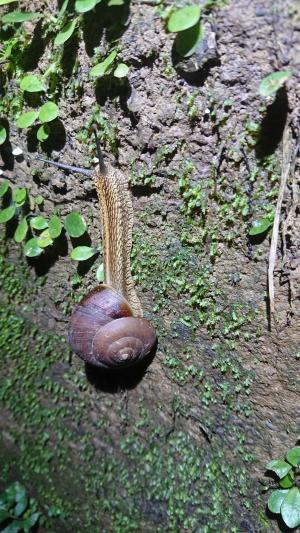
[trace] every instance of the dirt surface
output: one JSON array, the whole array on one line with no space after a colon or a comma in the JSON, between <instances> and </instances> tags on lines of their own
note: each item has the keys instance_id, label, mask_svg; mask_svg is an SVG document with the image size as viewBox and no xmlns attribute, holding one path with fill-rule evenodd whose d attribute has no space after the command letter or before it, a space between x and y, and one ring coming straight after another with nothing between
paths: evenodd
<instances>
[{"instance_id":1,"label":"dirt surface","mask_svg":"<svg viewBox=\"0 0 300 533\"><path fill-rule=\"evenodd\" d=\"M289 178L284 200L275 274L275 322L269 332L267 297L267 266L270 243L270 233L258 242L249 241L248 232L253 220L262 216L266 206L275 206L281 171L283 129L290 122L290 149L294 146L299 126L300 21L296 2L235 0L224 7L205 11L203 16L211 44L199 51L198 63L174 67L173 36L167 33L160 9L147 2L130 2L128 24L120 34L121 51L117 57L131 67L127 80L121 82L108 76L93 84L88 75L94 46L108 50L107 33L99 30L99 18L86 14L83 31L64 46L62 85L58 99L60 115L55 125L55 134L41 148L31 134L17 129L14 121L10 120L10 141L1 148L4 161L9 161L10 147L21 146L25 160L16 160L4 173L11 182L28 188L33 195L41 194L45 198L43 213L49 217L57 207L62 218L72 210L81 212L88 224L88 233L75 243L99 245L100 237L97 197L92 179L48 167L33 160L38 152L63 163L92 166L95 149L93 142L78 137L93 116L99 125L105 159L118 166L129 178L135 213L133 272L145 315L157 328L159 339L157 354L145 373L110 380L90 368L86 369L89 410L79 429L91 437L97 454L123 455L117 444L123 435L130 436L143 408L151 421L138 431L143 443L149 440L150 427L155 427L168 437L178 430L189 436L207 459L222 450L226 461L244 466L249 485L250 508L243 507L243 495L238 495L232 504L229 482L223 482L233 511L234 531L277 531L277 522L262 521L266 499L259 491L267 461L284 455L297 442L299 423L299 268L299 163ZM64 235L43 257L26 261L33 287L37 278L45 280L35 295L24 295L22 314L43 329L66 336L68 313L81 296L97 283L95 273L101 257L77 265L68 257L73 245ZM258 81L271 72L288 68L294 71L286 86L268 100L258 96ZM38 44L27 71L44 72L51 60L50 38L38 41L43 26L39 23L33 37ZM167 510L150 502L141 509L143 531L160 531L160 520L166 524ZM174 528L167 524L165 531L212 531L203 523L185 528L179 518ZM107 419L103 435L92 428L98 412ZM46 13L57 13L57 3L50 1L40 8ZM250 122L260 125L260 135L253 140ZM57 364L58 382L63 378L67 363ZM72 359L74 372L83 373L82 361ZM19 261L18 252L11 248L10 261L15 264ZM7 415L0 423L8 431L12 420ZM219 515L219 531L230 531ZM101 526L117 531L106 518ZM23 2L25 6L34 10L35 2ZM76 271L82 278L74 282ZM14 78L7 90L13 90Z\"/></svg>"}]
</instances>

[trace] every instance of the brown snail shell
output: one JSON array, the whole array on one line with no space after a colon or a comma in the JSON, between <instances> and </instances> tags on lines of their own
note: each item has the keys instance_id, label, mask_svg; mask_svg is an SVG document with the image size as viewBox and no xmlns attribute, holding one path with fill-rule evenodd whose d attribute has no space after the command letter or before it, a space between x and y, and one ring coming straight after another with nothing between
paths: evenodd
<instances>
[{"instance_id":1,"label":"brown snail shell","mask_svg":"<svg viewBox=\"0 0 300 533\"><path fill-rule=\"evenodd\" d=\"M69 342L74 352L87 362L96 366L111 368L130 366L143 360L149 355L156 343L156 334L154 329L148 321L142 318L133 317L131 309L127 301L119 293L109 286L101 285L85 296L72 314L69 327Z\"/></svg>"}]
</instances>

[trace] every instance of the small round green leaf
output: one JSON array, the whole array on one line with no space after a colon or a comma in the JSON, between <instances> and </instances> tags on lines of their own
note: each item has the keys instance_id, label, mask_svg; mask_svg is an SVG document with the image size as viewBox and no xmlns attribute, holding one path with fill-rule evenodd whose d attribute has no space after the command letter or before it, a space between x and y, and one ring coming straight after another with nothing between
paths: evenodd
<instances>
[{"instance_id":1,"label":"small round green leaf","mask_svg":"<svg viewBox=\"0 0 300 533\"><path fill-rule=\"evenodd\" d=\"M104 267L103 263L99 265L96 272L96 277L97 281L102 282L104 281Z\"/></svg>"},{"instance_id":2,"label":"small round green leaf","mask_svg":"<svg viewBox=\"0 0 300 533\"><path fill-rule=\"evenodd\" d=\"M254 236L262 234L266 232L273 225L273 221L269 221L271 220L267 218L263 218L258 220L253 221L252 226L249 231L249 236Z\"/></svg>"},{"instance_id":3,"label":"small round green leaf","mask_svg":"<svg viewBox=\"0 0 300 533\"><path fill-rule=\"evenodd\" d=\"M73 260L80 261L84 261L90 258L97 253L99 253L97 249L86 246L79 246L75 248L74 248L71 253L71 257Z\"/></svg>"},{"instance_id":4,"label":"small round green leaf","mask_svg":"<svg viewBox=\"0 0 300 533\"><path fill-rule=\"evenodd\" d=\"M268 507L270 511L277 514L280 513L280 509L283 501L289 491L287 490L275 490L270 496L268 500Z\"/></svg>"},{"instance_id":5,"label":"small round green leaf","mask_svg":"<svg viewBox=\"0 0 300 533\"><path fill-rule=\"evenodd\" d=\"M7 132L5 127L4 126L0 126L0 145L2 145L5 141L7 137Z\"/></svg>"},{"instance_id":6,"label":"small round green leaf","mask_svg":"<svg viewBox=\"0 0 300 533\"><path fill-rule=\"evenodd\" d=\"M187 6L177 10L172 13L169 19L168 24L168 30L171 32L179 32L187 29L195 25L199 21L201 10L201 6L197 5L193 6Z\"/></svg>"},{"instance_id":7,"label":"small round green leaf","mask_svg":"<svg viewBox=\"0 0 300 533\"><path fill-rule=\"evenodd\" d=\"M282 503L281 508L281 514L282 518L287 526L291 528L294 528L300 525L300 493L298 487L292 487L288 492Z\"/></svg>"},{"instance_id":8,"label":"small round green leaf","mask_svg":"<svg viewBox=\"0 0 300 533\"><path fill-rule=\"evenodd\" d=\"M113 50L106 59L102 62L94 66L90 71L90 75L94 77L101 77L106 73L110 66L113 62L117 54L118 53L114 50Z\"/></svg>"},{"instance_id":9,"label":"small round green leaf","mask_svg":"<svg viewBox=\"0 0 300 533\"><path fill-rule=\"evenodd\" d=\"M127 76L129 71L129 67L125 64L124 63L120 63L114 71L114 76L118 78L122 78Z\"/></svg>"},{"instance_id":10,"label":"small round green leaf","mask_svg":"<svg viewBox=\"0 0 300 533\"><path fill-rule=\"evenodd\" d=\"M5 180L1 183L0 188L0 197L3 197L6 193L10 187L9 181Z\"/></svg>"},{"instance_id":11,"label":"small round green leaf","mask_svg":"<svg viewBox=\"0 0 300 533\"><path fill-rule=\"evenodd\" d=\"M18 225L14 234L14 240L18 243L22 242L25 238L28 230L28 224L26 218L23 218Z\"/></svg>"},{"instance_id":12,"label":"small round green leaf","mask_svg":"<svg viewBox=\"0 0 300 533\"><path fill-rule=\"evenodd\" d=\"M62 229L62 225L60 219L57 215L53 215L50 219L49 224L49 234L52 239L55 239L60 236Z\"/></svg>"},{"instance_id":13,"label":"small round green leaf","mask_svg":"<svg viewBox=\"0 0 300 533\"><path fill-rule=\"evenodd\" d=\"M73 20L68 22L57 35L55 38L54 43L57 46L64 44L72 35L75 29L77 21L77 18Z\"/></svg>"},{"instance_id":14,"label":"small round green leaf","mask_svg":"<svg viewBox=\"0 0 300 533\"><path fill-rule=\"evenodd\" d=\"M16 502L25 501L23 500L27 497L26 494L26 490L24 486L21 483L17 482L15 484L16 497L15 498Z\"/></svg>"},{"instance_id":15,"label":"small round green leaf","mask_svg":"<svg viewBox=\"0 0 300 533\"><path fill-rule=\"evenodd\" d=\"M282 489L286 489L291 488L294 484L294 475L292 470L290 470L288 474L281 479L280 478L279 485Z\"/></svg>"},{"instance_id":16,"label":"small round green leaf","mask_svg":"<svg viewBox=\"0 0 300 533\"><path fill-rule=\"evenodd\" d=\"M50 132L50 128L48 124L46 123L47 124L43 124L38 128L37 135L37 139L41 142L43 142L48 139Z\"/></svg>"},{"instance_id":17,"label":"small round green leaf","mask_svg":"<svg viewBox=\"0 0 300 533\"><path fill-rule=\"evenodd\" d=\"M76 0L75 5L75 10L79 13L84 13L89 11L94 8L97 3L97 0Z\"/></svg>"},{"instance_id":18,"label":"small round green leaf","mask_svg":"<svg viewBox=\"0 0 300 533\"><path fill-rule=\"evenodd\" d=\"M36 92L43 91L44 87L42 83L38 77L34 75L27 75L21 80L20 85L21 90L29 92Z\"/></svg>"},{"instance_id":19,"label":"small round green leaf","mask_svg":"<svg viewBox=\"0 0 300 533\"><path fill-rule=\"evenodd\" d=\"M57 105L53 102L47 102L40 108L39 115L39 119L42 123L49 122L55 119L56 119L59 114L59 109Z\"/></svg>"},{"instance_id":20,"label":"small round green leaf","mask_svg":"<svg viewBox=\"0 0 300 533\"><path fill-rule=\"evenodd\" d=\"M0 223L5 223L12 219L14 217L16 210L16 206L17 205L13 204L12 205L2 210L0 210Z\"/></svg>"},{"instance_id":21,"label":"small round green leaf","mask_svg":"<svg viewBox=\"0 0 300 533\"><path fill-rule=\"evenodd\" d=\"M194 53L196 49L198 44L204 37L204 26L200 20L197 24L188 29L178 33L175 40L175 46L176 50L181 57L188 57Z\"/></svg>"},{"instance_id":22,"label":"small round green leaf","mask_svg":"<svg viewBox=\"0 0 300 533\"><path fill-rule=\"evenodd\" d=\"M37 523L41 516L41 513L39 512L35 512L31 514L30 515L30 516L24 520L23 518L22 523L22 527L23 527L25 532L30 531L33 527Z\"/></svg>"},{"instance_id":23,"label":"small round green leaf","mask_svg":"<svg viewBox=\"0 0 300 533\"><path fill-rule=\"evenodd\" d=\"M38 205L42 205L44 202L44 198L40 195L38 195L35 199L35 204Z\"/></svg>"},{"instance_id":24,"label":"small round green leaf","mask_svg":"<svg viewBox=\"0 0 300 533\"><path fill-rule=\"evenodd\" d=\"M109 0L107 5L110 7L115 6L125 5L124 4L124 0Z\"/></svg>"},{"instance_id":25,"label":"small round green leaf","mask_svg":"<svg viewBox=\"0 0 300 533\"><path fill-rule=\"evenodd\" d=\"M21 205L25 202L27 194L27 192L26 188L18 188L13 190L12 197L13 201L17 203L15 204Z\"/></svg>"},{"instance_id":26,"label":"small round green leaf","mask_svg":"<svg viewBox=\"0 0 300 533\"><path fill-rule=\"evenodd\" d=\"M49 229L45 229L37 238L37 244L42 248L44 248L54 243L49 233Z\"/></svg>"},{"instance_id":27,"label":"small round green leaf","mask_svg":"<svg viewBox=\"0 0 300 533\"><path fill-rule=\"evenodd\" d=\"M286 71L280 71L272 73L264 78L259 85L259 92L261 96L266 97L271 95L277 91L287 80L293 74L292 70L288 70Z\"/></svg>"},{"instance_id":28,"label":"small round green leaf","mask_svg":"<svg viewBox=\"0 0 300 533\"><path fill-rule=\"evenodd\" d=\"M28 499L26 495L25 497L21 499L18 501L16 507L15 505L14 513L17 517L21 517L21 516L24 512L26 509L28 505Z\"/></svg>"},{"instance_id":29,"label":"small round green leaf","mask_svg":"<svg viewBox=\"0 0 300 533\"><path fill-rule=\"evenodd\" d=\"M270 462L269 462L266 467L267 469L272 471L275 472L280 479L284 477L291 469L291 465L286 462L282 460L274 460Z\"/></svg>"},{"instance_id":30,"label":"small round green leaf","mask_svg":"<svg viewBox=\"0 0 300 533\"><path fill-rule=\"evenodd\" d=\"M12 3L18 0L0 0L0 6Z\"/></svg>"},{"instance_id":31,"label":"small round green leaf","mask_svg":"<svg viewBox=\"0 0 300 533\"><path fill-rule=\"evenodd\" d=\"M25 245L23 249L24 253L27 257L35 257L39 256L42 252L43 250L37 243L37 239L35 238L31 238Z\"/></svg>"},{"instance_id":32,"label":"small round green leaf","mask_svg":"<svg viewBox=\"0 0 300 533\"><path fill-rule=\"evenodd\" d=\"M5 23L19 23L39 18L43 15L42 14L37 12L28 12L20 11L16 10L3 15L2 20Z\"/></svg>"},{"instance_id":33,"label":"small round green leaf","mask_svg":"<svg viewBox=\"0 0 300 533\"><path fill-rule=\"evenodd\" d=\"M48 223L45 218L39 215L30 219L30 226L34 229L38 230L42 230L48 228Z\"/></svg>"},{"instance_id":34,"label":"small round green leaf","mask_svg":"<svg viewBox=\"0 0 300 533\"><path fill-rule=\"evenodd\" d=\"M299 467L300 465L300 447L294 447L289 450L286 455L287 461L291 464L296 467Z\"/></svg>"},{"instance_id":35,"label":"small round green leaf","mask_svg":"<svg viewBox=\"0 0 300 533\"><path fill-rule=\"evenodd\" d=\"M31 126L39 116L39 112L37 111L27 111L29 112L22 113L17 120L17 126L20 128L26 128Z\"/></svg>"},{"instance_id":36,"label":"small round green leaf","mask_svg":"<svg viewBox=\"0 0 300 533\"><path fill-rule=\"evenodd\" d=\"M71 237L77 238L81 236L85 233L86 229L86 224L82 216L77 212L73 212L69 214L68 214L65 219L64 224L66 231Z\"/></svg>"}]
</instances>

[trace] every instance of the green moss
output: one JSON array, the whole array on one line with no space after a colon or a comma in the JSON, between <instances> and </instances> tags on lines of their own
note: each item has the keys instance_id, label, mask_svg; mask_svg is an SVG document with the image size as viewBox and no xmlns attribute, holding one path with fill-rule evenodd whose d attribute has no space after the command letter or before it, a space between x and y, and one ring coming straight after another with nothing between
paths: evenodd
<instances>
[{"instance_id":1,"label":"green moss","mask_svg":"<svg viewBox=\"0 0 300 533\"><path fill-rule=\"evenodd\" d=\"M244 367L240 340L253 340L255 335L252 331L253 310L232 287L240 278L222 270L221 283L218 260L246 230L248 205L244 185L231 183L227 173L216 182L216 167L212 166L211 176L205 183L197 178L193 165L188 162L167 174L182 209L170 217L151 202L146 206L135 233L132 266L137 285L150 304L144 309L157 328L162 369L170 386L178 393L163 405L155 391L150 400L137 389L135 407L129 414L124 402L96 390L88 383L82 364L74 362L64 340L48 332L39 332L15 306L16 301L28 302L28 286L35 286L29 297L40 289L28 276L28 270L17 263L13 268L4 258L0 265L5 297L11 307L3 306L0 314L1 346L3 353L2 382L0 400L12 419L8 434L18 450L11 459L7 453L3 458L6 466L2 471L3 482L10 478L13 466L26 483L34 487L44 506L54 505L59 511L58 524L62 530L74 529L81 532L96 530L120 532L144 531L171 532L196 530L206 533L224 530L231 532L239 531L235 518L250 507L249 475L251 456L244 442L244 431L238 431L236 421L244 423L251 414L249 400L252 376ZM74 276L65 301L65 310L80 297L83 288L80 278ZM175 152L168 149L156 154L156 169L161 168ZM191 420L198 439L184 431L185 423ZM153 230L147 226L158 227L163 239L153 240ZM178 394L179 387L186 388L182 396ZM145 184L145 175L139 183Z\"/></svg>"},{"instance_id":2,"label":"green moss","mask_svg":"<svg viewBox=\"0 0 300 533\"><path fill-rule=\"evenodd\" d=\"M174 431L168 440L164 435L168 432L162 427L155 427L146 409L141 404L139 414L130 433L120 437L119 443L114 443L115 452L111 457L97 451L92 440L99 432L105 441L108 437L104 434L105 420L100 416L97 425L98 429L88 429L83 422L90 403L84 393L86 383L81 371L66 367L63 380L57 381L55 367L67 364L68 358L63 341L54 335L38 333L36 329L27 330L28 324L14 312L7 313L7 307L0 312L1 341L0 347L4 360L0 401L13 417L14 423L8 430L20 453L8 462L20 471L23 481L27 484L33 483L42 505L46 508L54 505L59 511L61 521L66 520L67 528L74 527L83 532L103 524L104 530L106 519L115 532L140 531L144 523L158 532L190 530L202 523L205 532L214 532L217 528L226 526L228 531L236 531L231 525L234 509L228 505L228 493L247 492L245 469L236 460L234 465L226 464L224 452L209 454L202 447L198 447L191 437L181 431ZM148 436L146 440L140 434L141 428L147 428ZM2 473L2 482L10 474L7 466ZM209 527L206 518L211 516ZM83 428L78 434L77 427ZM224 493L224 483L228 489ZM191 375L196 370L190 369Z\"/></svg>"},{"instance_id":3,"label":"green moss","mask_svg":"<svg viewBox=\"0 0 300 533\"><path fill-rule=\"evenodd\" d=\"M235 532L239 529L232 525L236 511L232 503L237 497L247 507L248 481L244 464L246 454L237 432L233 438L234 443L226 452L219 446L198 445L192 437L177 427L176 420L194 417L192 406L176 396L172 402L175 426L158 424L141 395L135 419L127 416L121 404L119 414L115 402L105 395L100 396L102 408L91 409L99 394L88 383L81 365L70 364L70 356L64 340L52 333L40 331L22 316L11 301L10 307L2 306L0 310L0 347L2 358L0 401L12 420L6 429L3 450L7 449L7 437L15 446L14 451L2 453L1 483L6 483L16 471L27 487L34 487L35 495L43 509L54 508L58 528L83 532L98 529L120 533L147 530L159 533L198 529L207 533L212 533L225 527L227 532ZM183 365L181 357L176 357L176 364L166 357L166 367L174 367L178 373L178 382L184 384L192 382L198 394L202 412L209 434L215 423L209 407L219 403L225 419L233 407L233 396L239 392L226 389L224 384L216 389L215 381L196 364L192 362L193 344L185 346L184 356L189 363ZM216 369L223 360L222 372L232 375L236 387L242 378L236 361L225 359L221 351ZM114 407L121 426L128 426L128 431L118 433L118 440L111 438L109 411ZM3 259L1 267L7 281L3 289L9 293L14 284L15 271ZM225 440L232 436L232 426L224 424L223 428ZM23 298L25 289L20 278L16 295ZM167 413L171 406L160 405L158 399L157 412ZM177 255L178 269L185 255ZM168 295L170 279L166 280L165 290ZM109 454L103 452L103 446L114 451ZM228 460L227 452L231 449L232 460ZM102 443L100 449L95 443L100 439ZM243 381L242 390L250 384Z\"/></svg>"},{"instance_id":4,"label":"green moss","mask_svg":"<svg viewBox=\"0 0 300 533\"><path fill-rule=\"evenodd\" d=\"M98 127L98 133L100 141L104 143L104 144L110 152L116 156L118 155L118 147L117 128L117 124L113 121L111 119L107 119L101 110L100 106L96 105L91 111L90 116L86 124L76 135L76 139L84 144L84 145L89 147L89 152L95 156L96 152L96 145L93 137L91 133L91 126L95 123ZM87 165L90 166L90 161L87 161Z\"/></svg>"},{"instance_id":5,"label":"green moss","mask_svg":"<svg viewBox=\"0 0 300 533\"><path fill-rule=\"evenodd\" d=\"M151 159L151 163L146 165L139 163L140 156L136 158L130 163L129 181L130 185L137 186L135 185L154 187L156 183L156 178L164 168L164 174L169 172L167 168L168 163L171 161L178 150L184 143L180 141L170 144L163 145L155 152Z\"/></svg>"}]
</instances>

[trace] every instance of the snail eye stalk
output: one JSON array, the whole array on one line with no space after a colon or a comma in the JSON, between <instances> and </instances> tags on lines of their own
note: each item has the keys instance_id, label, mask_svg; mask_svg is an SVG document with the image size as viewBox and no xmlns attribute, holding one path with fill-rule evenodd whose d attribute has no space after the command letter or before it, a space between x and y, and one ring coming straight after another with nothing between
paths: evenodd
<instances>
[{"instance_id":1,"label":"snail eye stalk","mask_svg":"<svg viewBox=\"0 0 300 533\"><path fill-rule=\"evenodd\" d=\"M92 127L95 138L96 147L98 160L101 173L105 175L107 171L104 161L103 155L101 149L99 139L97 133L97 127L94 123Z\"/></svg>"}]
</instances>

